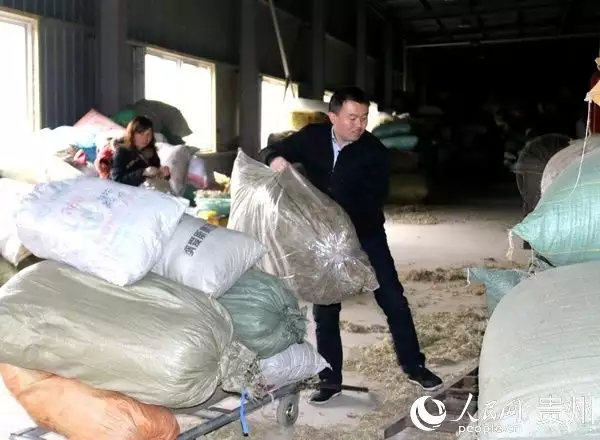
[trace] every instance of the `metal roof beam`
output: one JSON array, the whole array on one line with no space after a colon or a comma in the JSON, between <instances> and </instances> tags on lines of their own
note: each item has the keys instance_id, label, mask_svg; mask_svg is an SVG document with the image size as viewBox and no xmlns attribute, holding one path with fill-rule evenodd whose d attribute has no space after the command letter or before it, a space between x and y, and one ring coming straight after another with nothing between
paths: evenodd
<instances>
[{"instance_id":1,"label":"metal roof beam","mask_svg":"<svg viewBox=\"0 0 600 440\"><path fill-rule=\"evenodd\" d=\"M530 10L552 8L560 8L562 4L555 1L551 2L546 0L533 3L522 4L518 7L513 6L506 6L484 7L478 6L471 11L467 8L462 7L458 8L453 8L453 12L437 12L433 9L425 12L417 13L404 12L401 8L396 8L398 11L398 18L404 21L415 21L437 19L448 19L459 18L470 15L476 14L483 15L507 12L515 12L519 10ZM386 3L391 6L393 3Z\"/></svg>"}]
</instances>

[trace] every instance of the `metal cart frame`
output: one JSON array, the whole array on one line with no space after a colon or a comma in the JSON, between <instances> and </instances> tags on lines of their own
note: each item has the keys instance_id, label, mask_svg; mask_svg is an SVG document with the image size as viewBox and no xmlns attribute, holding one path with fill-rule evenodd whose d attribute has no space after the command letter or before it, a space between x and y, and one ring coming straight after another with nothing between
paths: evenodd
<instances>
[{"instance_id":1,"label":"metal cart frame","mask_svg":"<svg viewBox=\"0 0 600 440\"><path fill-rule=\"evenodd\" d=\"M234 397L240 398L240 394L220 393L207 403L199 407L174 412L178 414L196 415L207 421L180 434L177 440L193 440L214 432L240 419L240 406L232 410L220 408L218 404L229 398ZM295 383L275 390L270 394L254 401L250 401L245 404L245 413L248 415L270 404L275 400L279 401L276 414L276 418L279 425L285 427L292 427L299 417L299 393L304 387L304 383ZM52 432L36 426L10 435L10 440L45 440L45 436ZM240 437L245 435L240 431Z\"/></svg>"},{"instance_id":2,"label":"metal cart frame","mask_svg":"<svg viewBox=\"0 0 600 440\"><path fill-rule=\"evenodd\" d=\"M198 416L206 421L180 434L176 440L194 440L214 432L236 421L241 420L241 410L240 405L233 410L223 408L219 406L224 400L231 398L241 398L240 394L219 392L208 401L199 407L173 411L177 415L184 414ZM278 424L283 427L290 427L295 424L299 416L300 391L307 389L315 389L318 383L309 380L298 382L284 386L275 390L261 398L247 402L244 406L244 411L247 416L259 409L263 408L277 400L279 401L276 412L276 419ZM53 433L40 427L34 427L10 435L10 440L46 440L44 436ZM369 393L369 388L343 385L342 390L364 393ZM245 437L244 433L240 431L240 437ZM326 385L320 385L321 389Z\"/></svg>"}]
</instances>

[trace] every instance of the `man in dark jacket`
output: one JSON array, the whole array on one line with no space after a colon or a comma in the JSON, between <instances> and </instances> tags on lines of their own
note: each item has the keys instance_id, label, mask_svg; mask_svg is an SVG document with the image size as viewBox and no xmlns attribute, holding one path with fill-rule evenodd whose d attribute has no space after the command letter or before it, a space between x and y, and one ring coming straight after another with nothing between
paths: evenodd
<instances>
[{"instance_id":1,"label":"man in dark jacket","mask_svg":"<svg viewBox=\"0 0 600 440\"><path fill-rule=\"evenodd\" d=\"M387 241L383 208L388 194L389 166L388 150L376 137L366 131L369 103L363 91L352 86L338 91L332 96L329 106L330 124L313 124L286 138L264 149L261 153L261 160L277 171L281 171L292 163L301 163L309 180L320 190L332 197L348 214L354 225L362 246L375 270L380 287L375 293L375 299L386 315L399 363L410 381L429 391L441 388L442 380L426 368L424 356L421 352L409 306L404 294ZM317 349L332 367L320 373L321 382L326 385L310 398L314 404L324 403L341 393L343 354L339 323L341 303L328 306L313 305L313 313L316 324Z\"/></svg>"}]
</instances>

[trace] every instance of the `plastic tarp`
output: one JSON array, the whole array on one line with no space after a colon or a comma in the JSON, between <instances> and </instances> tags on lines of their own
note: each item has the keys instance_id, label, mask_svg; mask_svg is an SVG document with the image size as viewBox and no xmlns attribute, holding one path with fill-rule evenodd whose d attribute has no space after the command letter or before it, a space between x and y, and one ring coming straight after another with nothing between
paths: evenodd
<instances>
[{"instance_id":1,"label":"plastic tarp","mask_svg":"<svg viewBox=\"0 0 600 440\"><path fill-rule=\"evenodd\" d=\"M16 266L31 254L22 244L17 235L16 220L16 215L20 206L21 201L24 196L33 190L34 185L10 179L0 178L0 198L2 205L2 209L0 209L0 256L15 266Z\"/></svg>"},{"instance_id":2,"label":"plastic tarp","mask_svg":"<svg viewBox=\"0 0 600 440\"><path fill-rule=\"evenodd\" d=\"M600 259L600 221L600 181L598 177L600 172L600 149L587 155L580 168L580 161L572 162L563 172L559 174L547 189L533 212L513 228L513 233L530 243L533 248L555 266L591 261Z\"/></svg>"},{"instance_id":3,"label":"plastic tarp","mask_svg":"<svg viewBox=\"0 0 600 440\"><path fill-rule=\"evenodd\" d=\"M580 162L584 153L584 143L585 145L585 154L586 156L591 152L596 150L600 145L600 135L595 135L588 138L588 140L580 139L571 142L569 146L553 155L546 165L542 176L541 187L541 194L543 195L552 182L556 179L556 177L570 165L575 162Z\"/></svg>"},{"instance_id":4,"label":"plastic tarp","mask_svg":"<svg viewBox=\"0 0 600 440\"><path fill-rule=\"evenodd\" d=\"M11 393L37 423L52 431L69 439L86 440L175 440L179 432L179 426L175 417L171 411L161 407L143 404L119 393L97 390L75 380L63 378L46 372L28 370L0 363L0 375Z\"/></svg>"},{"instance_id":5,"label":"plastic tarp","mask_svg":"<svg viewBox=\"0 0 600 440\"><path fill-rule=\"evenodd\" d=\"M212 225L203 220L184 214L183 218L166 246L163 255L151 271L155 273L187 286L198 289L211 296L220 296L236 283L243 274L256 264L265 252L263 245L255 239L240 232Z\"/></svg>"},{"instance_id":6,"label":"plastic tarp","mask_svg":"<svg viewBox=\"0 0 600 440\"><path fill-rule=\"evenodd\" d=\"M155 191L121 184L108 180L93 178L82 178L36 185L35 189L24 197L17 215L18 236L24 246L39 258L59 261L118 285L129 285L139 280L150 271L160 258L167 243L173 234L188 205L184 200Z\"/></svg>"},{"instance_id":7,"label":"plastic tarp","mask_svg":"<svg viewBox=\"0 0 600 440\"><path fill-rule=\"evenodd\" d=\"M261 374L266 384L271 387L276 388L280 388L289 384L295 383L309 379L318 374L323 370L330 367L326 361L310 343L305 342L297 344L293 344L285 350L269 358L260 361Z\"/></svg>"},{"instance_id":8,"label":"plastic tarp","mask_svg":"<svg viewBox=\"0 0 600 440\"><path fill-rule=\"evenodd\" d=\"M232 317L236 339L258 354L262 358L267 358L284 350L293 344L302 342L306 336L307 326L306 310L301 310L294 293L288 290L280 279L260 271L250 269L224 295L219 298L219 302L227 309Z\"/></svg>"},{"instance_id":9,"label":"plastic tarp","mask_svg":"<svg viewBox=\"0 0 600 440\"><path fill-rule=\"evenodd\" d=\"M513 269L474 268L468 269L468 276L469 282L475 282L484 284L486 289L486 302L489 316L491 316L497 305L507 292L529 276L527 272L521 270Z\"/></svg>"},{"instance_id":10,"label":"plastic tarp","mask_svg":"<svg viewBox=\"0 0 600 440\"><path fill-rule=\"evenodd\" d=\"M289 288L306 301L323 305L338 303L350 296L365 292L370 292L378 288L378 282L367 256L361 248L353 224L343 209L330 198L318 190L293 167L289 167L281 173L275 172L265 165L250 158L240 150L234 164L231 183L232 206L228 227L245 233L256 238L267 247L268 251L256 266L260 269L284 279Z\"/></svg>"},{"instance_id":11,"label":"plastic tarp","mask_svg":"<svg viewBox=\"0 0 600 440\"><path fill-rule=\"evenodd\" d=\"M119 392L145 403L175 408L193 407L209 399L221 383L226 390L238 390L247 384L247 376L259 368L255 354L233 340L233 325L229 313L217 302L197 291L152 274L130 287L118 287L59 263L51 261L43 261L23 270L0 289L0 362L24 368L45 371L67 378L77 379L97 389Z\"/></svg>"},{"instance_id":12,"label":"plastic tarp","mask_svg":"<svg viewBox=\"0 0 600 440\"><path fill-rule=\"evenodd\" d=\"M483 341L479 367L479 440L492 440L510 438L600 438L600 412L591 409L600 394L600 345L593 343L600 334L600 321L597 316L600 305L600 262L589 262L547 270L523 281L505 295L490 318Z\"/></svg>"}]
</instances>

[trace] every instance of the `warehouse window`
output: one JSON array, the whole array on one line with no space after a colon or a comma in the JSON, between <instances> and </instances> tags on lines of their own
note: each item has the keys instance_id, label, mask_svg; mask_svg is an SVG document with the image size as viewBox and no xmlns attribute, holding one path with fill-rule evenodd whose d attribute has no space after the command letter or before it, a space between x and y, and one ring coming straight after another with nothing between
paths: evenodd
<instances>
[{"instance_id":1,"label":"warehouse window","mask_svg":"<svg viewBox=\"0 0 600 440\"><path fill-rule=\"evenodd\" d=\"M183 139L187 144L208 152L216 151L216 136L214 75L215 69L214 64L153 49L147 49L145 56L145 79L144 83L146 99L161 101L178 108L186 120L193 134Z\"/></svg>"},{"instance_id":2,"label":"warehouse window","mask_svg":"<svg viewBox=\"0 0 600 440\"><path fill-rule=\"evenodd\" d=\"M275 78L263 76L261 86L261 144L263 147L267 145L268 136L273 133L289 129L289 118L288 113L284 109L285 104L290 102L298 96L298 83L293 83L286 89L286 82L282 80Z\"/></svg>"},{"instance_id":3,"label":"warehouse window","mask_svg":"<svg viewBox=\"0 0 600 440\"><path fill-rule=\"evenodd\" d=\"M333 92L329 91L325 91L324 93L323 100L325 103L329 103L331 99L332 95L333 97Z\"/></svg>"},{"instance_id":4,"label":"warehouse window","mask_svg":"<svg viewBox=\"0 0 600 440\"><path fill-rule=\"evenodd\" d=\"M4 140L9 136L21 136L25 133L31 133L39 128L38 95L37 97L38 83L36 77L36 70L37 58L36 54L37 24L35 20L0 11L0 42L10 42L10 44L0 44L0 58L3 62L2 69L2 80L0 84L0 126Z\"/></svg>"}]
</instances>

